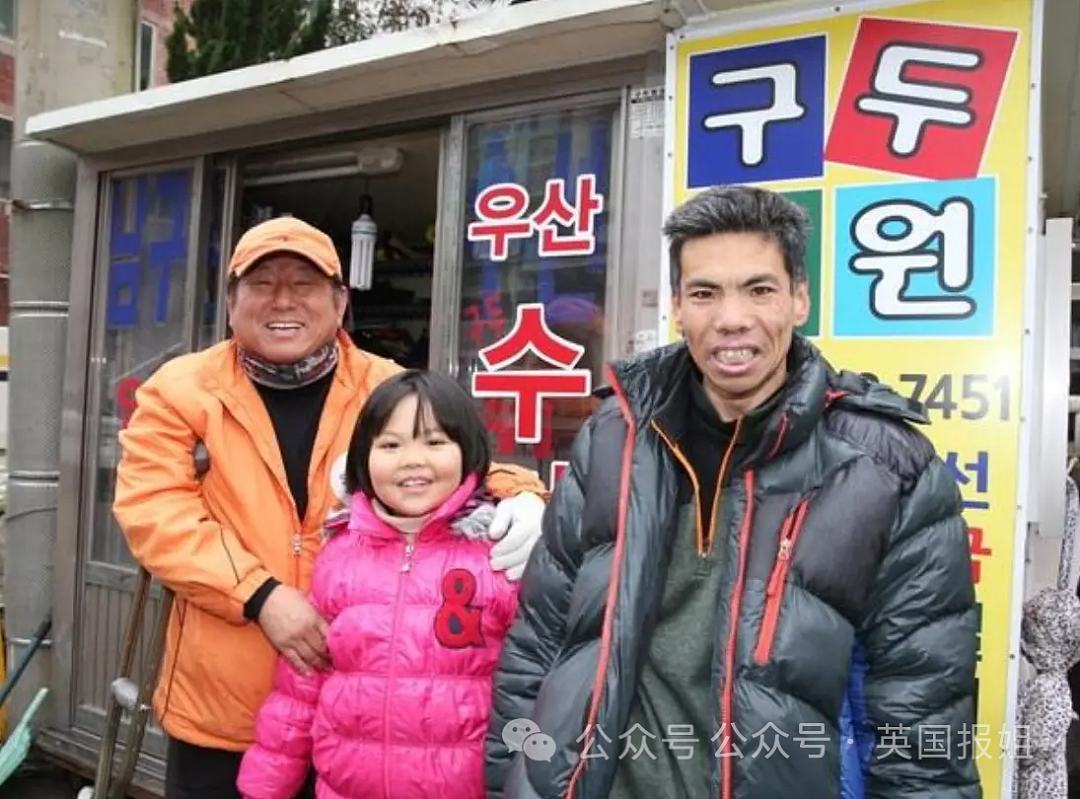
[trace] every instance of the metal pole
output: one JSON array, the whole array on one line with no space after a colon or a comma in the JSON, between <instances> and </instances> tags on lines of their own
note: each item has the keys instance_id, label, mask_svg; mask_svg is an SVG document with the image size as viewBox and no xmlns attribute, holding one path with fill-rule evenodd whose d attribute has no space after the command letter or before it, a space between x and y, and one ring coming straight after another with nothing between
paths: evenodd
<instances>
[{"instance_id":1,"label":"metal pole","mask_svg":"<svg viewBox=\"0 0 1080 799\"><path fill-rule=\"evenodd\" d=\"M75 202L76 156L52 145L25 138L25 120L33 114L132 91L138 3L127 0L36 0L18 4L14 142L11 155L12 191L10 254L10 357L7 527L3 594L10 647L9 662L16 662L35 630L51 613L53 558L59 485L59 438ZM40 687L49 686L49 658L39 653L30 663L10 698L9 717L18 719ZM79 198L84 213L94 213L95 198ZM78 486L65 486L64 491L78 491Z\"/></svg>"}]
</instances>

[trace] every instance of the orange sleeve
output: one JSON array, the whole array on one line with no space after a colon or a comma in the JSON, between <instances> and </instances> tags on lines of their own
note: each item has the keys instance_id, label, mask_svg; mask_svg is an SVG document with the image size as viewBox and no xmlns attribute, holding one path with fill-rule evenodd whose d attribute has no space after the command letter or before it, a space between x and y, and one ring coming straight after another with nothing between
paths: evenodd
<instances>
[{"instance_id":1,"label":"orange sleeve","mask_svg":"<svg viewBox=\"0 0 1080 799\"><path fill-rule=\"evenodd\" d=\"M529 492L539 495L546 503L549 498L549 491L536 472L513 464L506 464L491 462L486 483L488 489L497 499L505 499L525 492Z\"/></svg>"},{"instance_id":2,"label":"orange sleeve","mask_svg":"<svg viewBox=\"0 0 1080 799\"><path fill-rule=\"evenodd\" d=\"M200 496L201 487L196 475L194 458L197 436L164 395L158 382L152 377L137 390L136 408L126 429L120 433L121 458L118 466L113 512L136 560L178 596L231 623L243 624L243 605L271 574L243 545L235 534L212 519Z\"/></svg>"}]
</instances>

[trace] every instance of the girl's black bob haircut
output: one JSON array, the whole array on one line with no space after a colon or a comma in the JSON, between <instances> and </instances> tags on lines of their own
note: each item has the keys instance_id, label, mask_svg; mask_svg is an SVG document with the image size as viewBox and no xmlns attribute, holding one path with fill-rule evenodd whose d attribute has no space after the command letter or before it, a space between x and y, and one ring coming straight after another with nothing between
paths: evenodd
<instances>
[{"instance_id":1,"label":"girl's black bob haircut","mask_svg":"<svg viewBox=\"0 0 1080 799\"><path fill-rule=\"evenodd\" d=\"M361 409L347 454L345 474L346 490L351 494L359 491L370 497L375 497L368 469L368 460L374 441L383 431L396 407L406 397L415 395L418 399L417 413L414 423L414 435L420 436L424 431L430 417L446 435L460 447L462 452L462 479L476 473L482 487L487 476L492 456L492 448L488 432L472 398L451 378L440 373L426 370L411 369L398 373L381 383L371 394Z\"/></svg>"}]
</instances>

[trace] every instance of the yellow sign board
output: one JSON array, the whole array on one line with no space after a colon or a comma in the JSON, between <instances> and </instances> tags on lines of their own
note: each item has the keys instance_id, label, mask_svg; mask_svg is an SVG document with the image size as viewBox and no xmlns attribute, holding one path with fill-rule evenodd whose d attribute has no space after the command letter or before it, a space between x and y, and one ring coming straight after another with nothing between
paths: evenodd
<instances>
[{"instance_id":1,"label":"yellow sign board","mask_svg":"<svg viewBox=\"0 0 1080 799\"><path fill-rule=\"evenodd\" d=\"M808 210L815 224L807 262L814 310L803 330L837 367L866 372L921 402L933 423L925 429L962 485L982 619L976 730L969 751L977 758L987 797L1000 795L1007 725L1013 560L1018 495L1019 420L1026 263L1032 198L1028 182L1029 113L1032 0L941 0L820 14L777 24L767 20L738 30L714 21L712 31L690 27L673 36L669 81L673 108L668 205L679 204L703 187L749 182L787 193Z\"/></svg>"}]
</instances>

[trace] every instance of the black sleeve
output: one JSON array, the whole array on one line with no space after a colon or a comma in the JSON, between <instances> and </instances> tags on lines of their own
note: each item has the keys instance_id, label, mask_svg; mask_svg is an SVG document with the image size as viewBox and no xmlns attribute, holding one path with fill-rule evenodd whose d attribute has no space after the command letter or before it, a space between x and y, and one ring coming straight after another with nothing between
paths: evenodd
<instances>
[{"instance_id":1,"label":"black sleeve","mask_svg":"<svg viewBox=\"0 0 1080 799\"><path fill-rule=\"evenodd\" d=\"M272 591L281 584L275 577L270 577L260 585L245 604L243 609L244 617L249 620L257 620L262 608Z\"/></svg>"},{"instance_id":2,"label":"black sleeve","mask_svg":"<svg viewBox=\"0 0 1080 799\"><path fill-rule=\"evenodd\" d=\"M585 465L588 461L593 419L580 429L573 446L569 466L556 486L544 515L542 536L532 553L521 583L517 617L504 645L494 681L492 714L486 744L486 784L489 797L500 796L514 756L502 739L501 730L511 720L529 717L541 685L562 645L573 585L580 563L582 545L581 522L584 506Z\"/></svg>"},{"instance_id":3,"label":"black sleeve","mask_svg":"<svg viewBox=\"0 0 1080 799\"><path fill-rule=\"evenodd\" d=\"M982 795L975 761L975 682L979 625L967 527L962 517L960 490L945 464L934 455L909 490L903 493L889 545L871 592L869 611L860 634L866 648L868 667L865 694L868 722L875 734L875 747L870 762L867 799L978 799ZM948 747L947 754L933 751L938 744Z\"/></svg>"}]
</instances>

